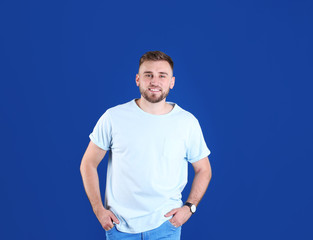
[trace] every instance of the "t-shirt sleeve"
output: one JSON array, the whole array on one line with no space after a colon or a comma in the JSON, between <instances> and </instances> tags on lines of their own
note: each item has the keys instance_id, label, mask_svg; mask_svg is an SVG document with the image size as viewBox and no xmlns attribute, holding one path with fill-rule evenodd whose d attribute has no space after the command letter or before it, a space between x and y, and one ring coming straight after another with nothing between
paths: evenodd
<instances>
[{"instance_id":1,"label":"t-shirt sleeve","mask_svg":"<svg viewBox=\"0 0 313 240\"><path fill-rule=\"evenodd\" d=\"M191 128L187 153L187 160L191 163L193 163L203 158L208 156L210 154L210 150L208 148L204 139L202 131L199 123L197 119L196 118Z\"/></svg>"},{"instance_id":2,"label":"t-shirt sleeve","mask_svg":"<svg viewBox=\"0 0 313 240\"><path fill-rule=\"evenodd\" d=\"M106 151L111 149L112 137L112 128L110 116L107 110L100 118L97 122L92 132L89 136L90 140L99 147Z\"/></svg>"}]
</instances>

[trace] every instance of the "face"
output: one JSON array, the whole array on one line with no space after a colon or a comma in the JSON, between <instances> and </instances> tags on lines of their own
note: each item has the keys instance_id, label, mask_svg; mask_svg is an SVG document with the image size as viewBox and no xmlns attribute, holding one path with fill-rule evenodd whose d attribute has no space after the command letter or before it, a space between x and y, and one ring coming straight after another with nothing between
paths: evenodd
<instances>
[{"instance_id":1,"label":"face","mask_svg":"<svg viewBox=\"0 0 313 240\"><path fill-rule=\"evenodd\" d=\"M139 88L142 97L148 101L152 103L156 103L160 102L168 96L169 90L173 88L175 81L175 77L173 77L173 72L170 65L167 61L147 61L142 63L139 69L139 73L136 76L136 83Z\"/></svg>"}]
</instances>

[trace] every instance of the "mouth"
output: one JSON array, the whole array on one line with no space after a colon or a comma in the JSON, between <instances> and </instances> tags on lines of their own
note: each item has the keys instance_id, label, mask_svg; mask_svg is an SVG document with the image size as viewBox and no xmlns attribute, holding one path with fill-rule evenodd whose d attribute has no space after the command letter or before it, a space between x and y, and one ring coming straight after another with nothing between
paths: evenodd
<instances>
[{"instance_id":1,"label":"mouth","mask_svg":"<svg viewBox=\"0 0 313 240\"><path fill-rule=\"evenodd\" d=\"M154 93L161 92L161 90L157 88L148 88L149 91Z\"/></svg>"}]
</instances>

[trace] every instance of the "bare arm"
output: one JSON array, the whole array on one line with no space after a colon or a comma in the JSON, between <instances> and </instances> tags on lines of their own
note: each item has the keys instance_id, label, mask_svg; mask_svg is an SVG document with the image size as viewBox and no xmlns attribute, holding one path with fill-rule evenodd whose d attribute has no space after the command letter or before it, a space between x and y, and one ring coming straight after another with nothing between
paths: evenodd
<instances>
[{"instance_id":1,"label":"bare arm","mask_svg":"<svg viewBox=\"0 0 313 240\"><path fill-rule=\"evenodd\" d=\"M194 163L192 163L195 173L195 175L193 181L191 190L189 195L187 201L197 206L206 192L208 186L211 179L212 173L211 168L208 157L206 157ZM187 206L182 206L184 207L174 209L165 215L165 217L173 216L174 217L170 220L173 225L177 227L182 225L190 218L192 214L189 207Z\"/></svg>"},{"instance_id":2,"label":"bare arm","mask_svg":"<svg viewBox=\"0 0 313 240\"><path fill-rule=\"evenodd\" d=\"M113 226L113 221L118 224L119 222L115 215L110 211L105 209L102 202L101 198L97 168L99 164L105 156L106 151L100 148L95 144L91 140L88 146L82 159L80 167L80 170L82 177L85 190L95 214L102 226L106 230L110 230Z\"/></svg>"},{"instance_id":3,"label":"bare arm","mask_svg":"<svg viewBox=\"0 0 313 240\"><path fill-rule=\"evenodd\" d=\"M197 206L201 200L204 195L206 191L212 176L212 173L210 163L208 157L206 157L194 163L192 163L195 173L195 175L193 181L192 186L187 202L190 202Z\"/></svg>"}]
</instances>

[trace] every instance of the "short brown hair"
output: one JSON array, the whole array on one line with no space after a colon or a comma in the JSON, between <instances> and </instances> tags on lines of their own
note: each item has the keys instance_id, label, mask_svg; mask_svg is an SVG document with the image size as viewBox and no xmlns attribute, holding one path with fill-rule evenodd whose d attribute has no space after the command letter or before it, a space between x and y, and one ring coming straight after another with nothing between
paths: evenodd
<instances>
[{"instance_id":1,"label":"short brown hair","mask_svg":"<svg viewBox=\"0 0 313 240\"><path fill-rule=\"evenodd\" d=\"M173 66L174 64L172 59L171 58L171 57L160 51L150 51L148 52L147 52L143 55L142 56L139 61L139 68L143 62L148 61L163 61L161 60L167 61L170 65L173 71Z\"/></svg>"}]
</instances>

